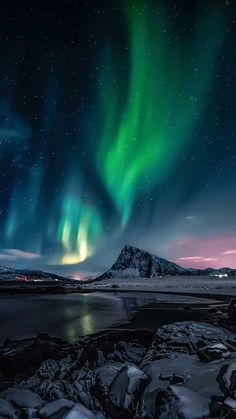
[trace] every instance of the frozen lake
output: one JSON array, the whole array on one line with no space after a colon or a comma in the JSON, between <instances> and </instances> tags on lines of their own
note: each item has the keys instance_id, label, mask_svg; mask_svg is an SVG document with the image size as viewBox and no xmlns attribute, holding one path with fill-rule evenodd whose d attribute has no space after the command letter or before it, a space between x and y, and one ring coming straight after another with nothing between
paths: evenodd
<instances>
[{"instance_id":1,"label":"frozen lake","mask_svg":"<svg viewBox=\"0 0 236 419\"><path fill-rule=\"evenodd\" d=\"M128 292L124 293L97 293L86 294L44 295L0 295L0 319L1 323L0 336L0 341L9 338L17 338L26 337L46 332L52 335L62 337L72 342L76 341L78 337L100 332L110 328L119 327L154 330L159 326L168 323L185 320L203 320L207 313L206 305L215 301L195 297L183 296L174 296L162 294ZM184 310L185 305L191 305L191 310Z\"/></svg>"}]
</instances>

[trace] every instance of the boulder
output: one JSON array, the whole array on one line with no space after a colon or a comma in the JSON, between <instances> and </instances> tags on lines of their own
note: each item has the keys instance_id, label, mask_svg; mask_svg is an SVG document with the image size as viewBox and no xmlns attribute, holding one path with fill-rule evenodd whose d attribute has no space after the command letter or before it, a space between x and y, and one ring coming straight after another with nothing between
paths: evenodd
<instances>
[{"instance_id":1,"label":"boulder","mask_svg":"<svg viewBox=\"0 0 236 419\"><path fill-rule=\"evenodd\" d=\"M220 388L225 396L233 399L236 400L236 360L233 360L233 361L229 363L222 366L218 375L217 378Z\"/></svg>"},{"instance_id":2,"label":"boulder","mask_svg":"<svg viewBox=\"0 0 236 419\"><path fill-rule=\"evenodd\" d=\"M6 340L0 347L0 369L4 377L8 378L26 374L26 371L30 376L38 368L43 361L50 358L61 359L67 355L67 343L62 339L57 338L43 339L44 335L39 335L39 337L12 341L13 340Z\"/></svg>"},{"instance_id":3,"label":"boulder","mask_svg":"<svg viewBox=\"0 0 236 419\"><path fill-rule=\"evenodd\" d=\"M1 398L0 401L0 417L6 417L11 418L15 416L16 417L19 411L14 407L12 403L8 401Z\"/></svg>"},{"instance_id":4,"label":"boulder","mask_svg":"<svg viewBox=\"0 0 236 419\"><path fill-rule=\"evenodd\" d=\"M38 411L40 418L50 418L57 413L57 414L62 416L74 406L74 402L71 401L63 398L53 401L48 403Z\"/></svg>"},{"instance_id":5,"label":"boulder","mask_svg":"<svg viewBox=\"0 0 236 419\"><path fill-rule=\"evenodd\" d=\"M80 403L76 403L69 411L62 416L62 419L105 419L105 418L101 412L93 412L85 407L81 404Z\"/></svg>"},{"instance_id":6,"label":"boulder","mask_svg":"<svg viewBox=\"0 0 236 419\"><path fill-rule=\"evenodd\" d=\"M178 402L176 405L177 407L178 417L185 419L197 419L207 417L209 414L209 407L210 399L207 398L194 391L183 386L171 386L171 390L172 390Z\"/></svg>"},{"instance_id":7,"label":"boulder","mask_svg":"<svg viewBox=\"0 0 236 419\"><path fill-rule=\"evenodd\" d=\"M229 397L224 400L224 405L232 411L236 412L236 400L233 399Z\"/></svg>"},{"instance_id":8,"label":"boulder","mask_svg":"<svg viewBox=\"0 0 236 419\"><path fill-rule=\"evenodd\" d=\"M3 399L9 402L18 407L23 407L36 408L40 407L45 404L45 402L38 394L34 393L31 391L26 389L16 388L9 388L9 389L1 393L0 394L0 399Z\"/></svg>"},{"instance_id":9,"label":"boulder","mask_svg":"<svg viewBox=\"0 0 236 419\"><path fill-rule=\"evenodd\" d=\"M112 403L120 408L130 410L130 411L134 410L137 399L138 394L140 387L144 382L147 378L146 374L134 365L129 364L123 367L116 376L113 381L110 387L110 396Z\"/></svg>"},{"instance_id":10,"label":"boulder","mask_svg":"<svg viewBox=\"0 0 236 419\"><path fill-rule=\"evenodd\" d=\"M149 349L143 359L140 365L145 370L152 361L166 357L168 357L171 353L176 352L195 354L202 348L210 345L221 344L225 345L227 349L230 347L232 351L236 349L236 336L226 329L202 322L180 322L167 325L158 328Z\"/></svg>"},{"instance_id":11,"label":"boulder","mask_svg":"<svg viewBox=\"0 0 236 419\"><path fill-rule=\"evenodd\" d=\"M220 343L215 343L215 344L204 346L205 347L199 349L197 353L200 360L202 361L209 362L220 359L225 359L229 357L230 356L230 352L226 346L224 344Z\"/></svg>"},{"instance_id":12,"label":"boulder","mask_svg":"<svg viewBox=\"0 0 236 419\"><path fill-rule=\"evenodd\" d=\"M209 413L209 406L210 400L183 386L173 386L163 389L160 388L152 391L145 403L139 402L135 417L138 419L156 419L154 418L163 419L198 419L206 417Z\"/></svg>"}]
</instances>

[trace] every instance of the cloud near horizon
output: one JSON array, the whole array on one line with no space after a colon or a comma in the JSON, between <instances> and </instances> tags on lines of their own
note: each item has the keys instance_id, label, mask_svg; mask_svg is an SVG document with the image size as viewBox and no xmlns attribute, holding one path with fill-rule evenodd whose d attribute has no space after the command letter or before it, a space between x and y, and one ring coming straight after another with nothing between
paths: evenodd
<instances>
[{"instance_id":1,"label":"cloud near horizon","mask_svg":"<svg viewBox=\"0 0 236 419\"><path fill-rule=\"evenodd\" d=\"M203 236L196 237L192 235L181 235L176 238L176 240L173 240L168 250L167 258L176 261L176 263L181 263L185 267L195 267L203 269L208 267L217 268L227 267L236 268L236 237L235 232L231 234L221 234L206 238Z\"/></svg>"},{"instance_id":2,"label":"cloud near horizon","mask_svg":"<svg viewBox=\"0 0 236 419\"><path fill-rule=\"evenodd\" d=\"M4 264L4 262L8 263L10 262L15 264L16 263L28 262L38 260L42 257L40 254L28 252L23 251L19 249L1 249L0 252L0 259Z\"/></svg>"},{"instance_id":3,"label":"cloud near horizon","mask_svg":"<svg viewBox=\"0 0 236 419\"><path fill-rule=\"evenodd\" d=\"M225 251L221 254L224 255L236 255L236 249L233 249Z\"/></svg>"},{"instance_id":4,"label":"cloud near horizon","mask_svg":"<svg viewBox=\"0 0 236 419\"><path fill-rule=\"evenodd\" d=\"M190 256L186 257L180 257L175 260L182 261L186 261L203 262L216 261L219 259L217 258L211 257L195 256Z\"/></svg>"}]
</instances>

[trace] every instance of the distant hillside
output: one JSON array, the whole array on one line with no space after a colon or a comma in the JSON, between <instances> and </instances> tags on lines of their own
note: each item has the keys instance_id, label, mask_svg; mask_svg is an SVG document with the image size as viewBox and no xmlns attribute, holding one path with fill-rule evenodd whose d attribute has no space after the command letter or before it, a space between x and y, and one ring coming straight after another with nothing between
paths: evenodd
<instances>
[{"instance_id":1,"label":"distant hillside","mask_svg":"<svg viewBox=\"0 0 236 419\"><path fill-rule=\"evenodd\" d=\"M117 260L110 269L96 279L99 280L115 277L145 277L149 278L153 277L171 275L171 276L182 275L211 275L223 273L230 275L236 275L236 270L228 268L217 269L209 268L204 270L191 268L185 268L163 258L153 255L146 251L137 248L133 246L126 245L122 250Z\"/></svg>"},{"instance_id":2,"label":"distant hillside","mask_svg":"<svg viewBox=\"0 0 236 419\"><path fill-rule=\"evenodd\" d=\"M54 274L41 271L22 269L17 269L8 267L0 266L0 282L3 281L20 281L24 282L31 281L50 281L54 282L63 281L69 281L68 279Z\"/></svg>"}]
</instances>

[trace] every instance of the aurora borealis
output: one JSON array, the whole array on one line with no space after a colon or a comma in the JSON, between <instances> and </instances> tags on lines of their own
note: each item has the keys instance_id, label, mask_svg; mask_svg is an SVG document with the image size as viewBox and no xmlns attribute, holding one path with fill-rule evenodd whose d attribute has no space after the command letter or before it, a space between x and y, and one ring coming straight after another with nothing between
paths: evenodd
<instances>
[{"instance_id":1,"label":"aurora borealis","mask_svg":"<svg viewBox=\"0 0 236 419\"><path fill-rule=\"evenodd\" d=\"M100 271L106 267L125 243L133 244L188 266L222 266L226 264L236 267L236 223L235 218L236 202L235 83L235 33L236 5L222 0L170 1L159 0L63 1L49 0L43 3L26 1L6 3L1 17L0 46L2 51L0 65L0 175L1 183L0 218L1 264L46 267L64 272L75 271Z\"/></svg>"},{"instance_id":2,"label":"aurora borealis","mask_svg":"<svg viewBox=\"0 0 236 419\"><path fill-rule=\"evenodd\" d=\"M211 70L210 66L213 61L221 38L216 39L219 18L215 9L211 11L208 22L200 23L186 46L186 40L172 39L172 31L165 30L167 17L165 10L159 15L153 15L153 10L143 6L142 2L137 2L128 6L127 17L131 55L129 67L127 93L119 111L118 105L120 95L119 88L109 86L110 80L105 79L103 89L104 124L105 128L98 154L99 169L104 175L106 185L118 209L122 214L122 223L126 223L130 214L134 200L140 196L144 196L160 182L167 177L171 169L182 150L188 135L194 132L196 120L200 115L208 93L207 86L210 82ZM204 41L214 35L214 41L204 46ZM187 56L191 50L191 59ZM168 159L171 152L173 159ZM204 67L205 71L198 71ZM107 96L105 93L109 85Z\"/></svg>"}]
</instances>

